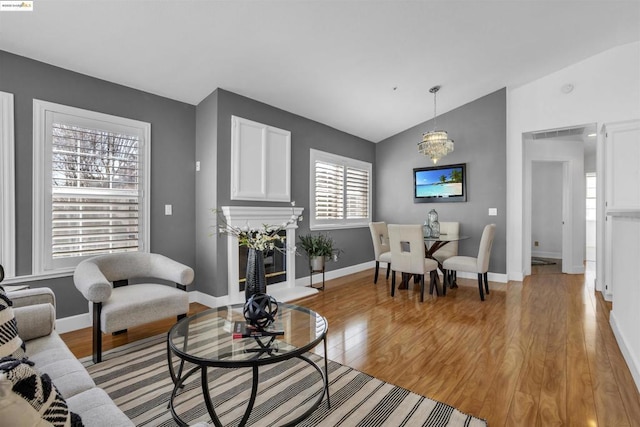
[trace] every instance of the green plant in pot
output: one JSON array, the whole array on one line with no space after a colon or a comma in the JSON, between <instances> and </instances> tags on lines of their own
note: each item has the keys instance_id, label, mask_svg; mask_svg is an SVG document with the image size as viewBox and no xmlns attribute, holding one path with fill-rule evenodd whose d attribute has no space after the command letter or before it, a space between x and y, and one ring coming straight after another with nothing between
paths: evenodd
<instances>
[{"instance_id":1,"label":"green plant in pot","mask_svg":"<svg viewBox=\"0 0 640 427\"><path fill-rule=\"evenodd\" d=\"M338 256L342 251L335 247L335 243L332 237L327 234L308 234L299 236L299 246L309 259L311 269L315 271L323 270L325 262L332 259L336 261Z\"/></svg>"}]
</instances>

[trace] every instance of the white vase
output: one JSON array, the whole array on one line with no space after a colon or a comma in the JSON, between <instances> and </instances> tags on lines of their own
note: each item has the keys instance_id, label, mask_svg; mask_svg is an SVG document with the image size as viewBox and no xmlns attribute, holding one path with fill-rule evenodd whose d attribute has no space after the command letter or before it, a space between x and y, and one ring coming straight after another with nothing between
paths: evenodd
<instances>
[{"instance_id":1,"label":"white vase","mask_svg":"<svg viewBox=\"0 0 640 427\"><path fill-rule=\"evenodd\" d=\"M316 271L320 271L324 270L325 261L325 257L323 256L311 256L310 259L310 266L311 270Z\"/></svg>"}]
</instances>

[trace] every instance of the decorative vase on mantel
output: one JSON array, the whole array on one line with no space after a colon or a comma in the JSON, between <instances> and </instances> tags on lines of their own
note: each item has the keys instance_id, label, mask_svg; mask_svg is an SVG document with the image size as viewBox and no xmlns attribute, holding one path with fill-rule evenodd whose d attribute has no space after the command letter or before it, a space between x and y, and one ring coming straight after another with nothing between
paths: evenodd
<instances>
[{"instance_id":1,"label":"decorative vase on mantel","mask_svg":"<svg viewBox=\"0 0 640 427\"><path fill-rule=\"evenodd\" d=\"M249 300L254 294L265 294L267 286L264 263L264 256L263 251L256 249L248 248L246 273L245 278L245 301Z\"/></svg>"}]
</instances>

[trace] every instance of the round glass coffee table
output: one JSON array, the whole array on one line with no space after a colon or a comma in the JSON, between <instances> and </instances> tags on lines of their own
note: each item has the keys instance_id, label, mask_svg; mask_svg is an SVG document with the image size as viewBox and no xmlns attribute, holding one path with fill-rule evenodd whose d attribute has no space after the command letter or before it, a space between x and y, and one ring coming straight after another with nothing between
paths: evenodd
<instances>
[{"instance_id":1,"label":"round glass coffee table","mask_svg":"<svg viewBox=\"0 0 640 427\"><path fill-rule=\"evenodd\" d=\"M170 374L174 383L174 388L170 398L169 407L173 417L179 425L187 425L176 411L174 402L186 380L195 373L200 372L202 393L207 410L215 426L222 426L210 394L208 368L252 368L251 394L239 425L244 426L247 422L255 404L258 393L260 367L296 358L305 362L317 371L323 384L322 389L317 398L305 407L300 409L300 415L282 425L293 426L308 416L320 405L326 393L328 406L330 407L328 382L328 372L326 335L328 328L327 320L319 314L307 308L291 304L278 303L278 312L274 324L282 328L284 335L240 338L234 338L233 330L234 322L244 321L242 304L214 308L182 319L175 324L168 333L167 346L167 354ZM324 344L324 371L312 360L305 353L318 345L322 340ZM176 368L172 360L175 355L180 361Z\"/></svg>"}]
</instances>

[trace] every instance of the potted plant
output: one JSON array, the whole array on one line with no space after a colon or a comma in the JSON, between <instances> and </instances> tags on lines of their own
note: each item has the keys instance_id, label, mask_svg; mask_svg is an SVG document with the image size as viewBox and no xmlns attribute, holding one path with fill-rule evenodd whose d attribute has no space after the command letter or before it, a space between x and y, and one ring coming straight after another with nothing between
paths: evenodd
<instances>
[{"instance_id":1,"label":"potted plant","mask_svg":"<svg viewBox=\"0 0 640 427\"><path fill-rule=\"evenodd\" d=\"M327 234L308 234L299 236L300 247L308 257L310 262L310 267L312 271L320 271L324 270L325 261L332 259L335 261L341 251L340 249L336 248L332 237Z\"/></svg>"}]
</instances>

